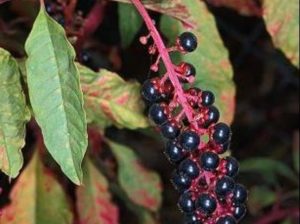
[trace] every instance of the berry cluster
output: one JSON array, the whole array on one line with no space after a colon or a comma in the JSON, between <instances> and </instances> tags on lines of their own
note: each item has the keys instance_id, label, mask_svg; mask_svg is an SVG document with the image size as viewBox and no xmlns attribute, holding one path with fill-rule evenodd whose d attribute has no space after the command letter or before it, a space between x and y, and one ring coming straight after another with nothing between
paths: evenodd
<instances>
[{"instance_id":1,"label":"berry cluster","mask_svg":"<svg viewBox=\"0 0 300 224\"><path fill-rule=\"evenodd\" d=\"M185 224L234 224L239 222L244 216L246 212L245 203L247 199L247 191L244 186L236 183L234 179L238 173L239 167L237 160L232 157L221 158L220 155L226 152L229 147L231 135L230 127L226 124L218 121L220 116L219 111L214 105L215 98L214 94L210 91L195 88L184 89L183 84L187 83L192 84L195 79L196 71L195 67L188 63L184 62L177 65L173 65L177 78L180 82L183 89L184 97L192 114L192 120L187 118L185 111L178 98L179 97L176 89L170 80L168 74L145 81L142 88L142 95L149 107L149 117L158 127L162 134L167 140L166 148L164 153L171 163L178 165L178 168L173 172L171 180L174 186L181 194L178 204L179 208L185 215ZM179 36L174 47L170 47L169 51L178 51L182 53L188 53L194 51L197 47L197 39L191 32L185 32ZM160 55L157 61L151 67L152 70L157 71ZM149 54L157 53L154 45L149 48ZM149 36L141 38L141 42L145 44ZM205 136L209 139L204 142Z\"/></svg>"}]
</instances>

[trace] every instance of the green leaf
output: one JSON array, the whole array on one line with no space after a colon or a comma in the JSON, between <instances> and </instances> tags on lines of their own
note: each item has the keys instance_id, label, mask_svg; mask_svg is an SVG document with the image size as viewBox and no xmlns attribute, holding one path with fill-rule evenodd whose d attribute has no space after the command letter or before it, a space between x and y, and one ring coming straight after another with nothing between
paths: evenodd
<instances>
[{"instance_id":1,"label":"green leaf","mask_svg":"<svg viewBox=\"0 0 300 224\"><path fill-rule=\"evenodd\" d=\"M197 74L195 86L196 86L204 90L211 90L216 96L216 104L221 113L221 120L227 123L231 123L233 119L235 108L235 86L233 82L233 73L227 50L224 46L217 29L213 15L208 10L203 1L185 0L180 1L186 6L190 16L187 20L191 20L195 21L195 28L190 30L192 32L198 37L199 46L195 52L182 56L177 54L174 59L184 60L196 66ZM187 27L179 21L173 18L166 16L162 16L161 23L161 31L167 36L171 42L175 43L176 38L183 32L187 31Z\"/></svg>"},{"instance_id":2,"label":"green leaf","mask_svg":"<svg viewBox=\"0 0 300 224\"><path fill-rule=\"evenodd\" d=\"M23 163L23 158L21 150L25 144L24 137L25 139L25 123L29 120L30 116L29 112L26 106L25 97L22 90L21 82L21 78L17 63L13 57L4 49L0 48L0 91L1 95L0 100L0 170L7 174L10 177L14 178L18 175Z\"/></svg>"},{"instance_id":3,"label":"green leaf","mask_svg":"<svg viewBox=\"0 0 300 224\"><path fill-rule=\"evenodd\" d=\"M292 0L287 3L281 0L264 0L264 16L268 30L273 39L275 46L282 50L291 61L294 65L299 67L299 0Z\"/></svg>"},{"instance_id":4,"label":"green leaf","mask_svg":"<svg viewBox=\"0 0 300 224\"><path fill-rule=\"evenodd\" d=\"M79 223L98 224L103 224L107 223L111 224L115 224L119 223L119 214L118 209L111 201L111 196L108 190L108 183L106 179L97 169L88 158L87 160L86 158L83 169L84 171L83 186L78 187L76 191L77 199L77 210L79 214Z\"/></svg>"},{"instance_id":5,"label":"green leaf","mask_svg":"<svg viewBox=\"0 0 300 224\"><path fill-rule=\"evenodd\" d=\"M126 193L131 200L138 205L142 206L152 211L156 211L160 208L162 200L162 188L159 176L155 173L146 169L147 168L143 167L132 149L129 148L111 141L107 142L110 146L117 160L119 168L118 171L118 179L119 183Z\"/></svg>"},{"instance_id":6,"label":"green leaf","mask_svg":"<svg viewBox=\"0 0 300 224\"><path fill-rule=\"evenodd\" d=\"M275 183L279 181L277 179L278 175L279 175L284 177L296 183L298 183L298 178L292 170L285 164L279 161L273 160L274 159L262 158L253 158L246 160L241 163L241 172L252 172L250 173L256 172L263 176L265 180L270 182L271 183Z\"/></svg>"},{"instance_id":7,"label":"green leaf","mask_svg":"<svg viewBox=\"0 0 300 224\"><path fill-rule=\"evenodd\" d=\"M131 44L140 28L142 24L142 20L140 16L136 10L132 5L120 3L119 5L118 3L118 8L119 24L121 37L122 45L125 48L129 46Z\"/></svg>"},{"instance_id":8,"label":"green leaf","mask_svg":"<svg viewBox=\"0 0 300 224\"><path fill-rule=\"evenodd\" d=\"M87 148L87 128L84 109L83 108L83 98L79 81L79 74L74 62L75 56L74 50L68 41L62 27L47 15L42 6L34 24L31 32L26 42L25 48L28 55L26 63L28 85L31 104L36 119L42 131L46 147L61 167L64 173L76 184L80 184L82 179L81 163Z\"/></svg>"},{"instance_id":9,"label":"green leaf","mask_svg":"<svg viewBox=\"0 0 300 224\"><path fill-rule=\"evenodd\" d=\"M264 208L269 206L273 204L277 199L276 193L272 191L266 187L262 186L254 186L250 191L249 199L248 204L249 209L251 213L251 214L256 215Z\"/></svg>"},{"instance_id":10,"label":"green leaf","mask_svg":"<svg viewBox=\"0 0 300 224\"><path fill-rule=\"evenodd\" d=\"M69 206L68 201L62 188L58 183L51 172L44 167L36 154L34 156L28 165L22 173L14 186L10 195L11 197L11 203L7 207L3 209L2 214L0 218L1 224L34 224L38 223L61 224L73 224L73 216Z\"/></svg>"},{"instance_id":11,"label":"green leaf","mask_svg":"<svg viewBox=\"0 0 300 224\"><path fill-rule=\"evenodd\" d=\"M121 128L127 128L131 129L144 128L149 126L148 119L143 114L144 106L140 94L140 85L136 82L126 82L121 77L116 74L103 69L98 74L81 65L79 67L81 78L82 89L84 94L85 104L88 120L90 122L94 122L99 126L104 128L113 124Z\"/></svg>"}]
</instances>

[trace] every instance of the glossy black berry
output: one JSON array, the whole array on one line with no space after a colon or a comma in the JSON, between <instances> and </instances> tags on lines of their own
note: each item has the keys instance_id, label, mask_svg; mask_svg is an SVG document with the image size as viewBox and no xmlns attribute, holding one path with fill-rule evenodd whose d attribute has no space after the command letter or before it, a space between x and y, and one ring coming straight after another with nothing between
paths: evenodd
<instances>
[{"instance_id":1,"label":"glossy black berry","mask_svg":"<svg viewBox=\"0 0 300 224\"><path fill-rule=\"evenodd\" d=\"M227 124L223 123L219 123L214 126L213 133L212 137L214 141L218 144L223 144L229 141L229 140L231 136L231 132L230 128Z\"/></svg>"},{"instance_id":2,"label":"glossy black berry","mask_svg":"<svg viewBox=\"0 0 300 224\"><path fill-rule=\"evenodd\" d=\"M246 205L239 205L235 207L234 208L233 215L237 221L241 221L239 220L243 219L247 212L247 210L245 206Z\"/></svg>"},{"instance_id":3,"label":"glossy black berry","mask_svg":"<svg viewBox=\"0 0 300 224\"><path fill-rule=\"evenodd\" d=\"M216 194L220 197L224 197L231 193L233 190L235 186L235 181L230 177L225 176L217 180L216 185L216 190L215 188Z\"/></svg>"},{"instance_id":4,"label":"glossy black berry","mask_svg":"<svg viewBox=\"0 0 300 224\"><path fill-rule=\"evenodd\" d=\"M231 157L227 157L226 160L226 166L225 164L226 171L226 175L232 177L232 178L236 177L239 171L239 164L237 160L235 158Z\"/></svg>"},{"instance_id":5,"label":"glossy black berry","mask_svg":"<svg viewBox=\"0 0 300 224\"><path fill-rule=\"evenodd\" d=\"M190 159L187 159L185 160L180 163L179 170L179 172L184 174L188 176L192 179L194 179L198 177L200 172L200 171L198 167L196 162L195 162Z\"/></svg>"},{"instance_id":6,"label":"glossy black berry","mask_svg":"<svg viewBox=\"0 0 300 224\"><path fill-rule=\"evenodd\" d=\"M220 117L220 114L218 109L214 106L209 106L211 107L208 107L206 115L206 118L204 123L204 127L206 128L210 126L211 124L216 123L217 123Z\"/></svg>"},{"instance_id":7,"label":"glossy black berry","mask_svg":"<svg viewBox=\"0 0 300 224\"><path fill-rule=\"evenodd\" d=\"M191 213L195 211L195 203L193 199L191 194L188 192L184 193L180 196L178 203L178 207L179 205L180 210L186 213Z\"/></svg>"},{"instance_id":8,"label":"glossy black berry","mask_svg":"<svg viewBox=\"0 0 300 224\"><path fill-rule=\"evenodd\" d=\"M162 125L160 129L161 129L161 132L164 137L169 139L173 139L177 138L180 133L180 129L176 123L174 122L166 122L166 123Z\"/></svg>"},{"instance_id":9,"label":"glossy black berry","mask_svg":"<svg viewBox=\"0 0 300 224\"><path fill-rule=\"evenodd\" d=\"M161 98L161 94L160 93L152 82L151 80L146 80L143 85L142 88L142 95L145 100L151 103L159 102Z\"/></svg>"},{"instance_id":10,"label":"glossy black berry","mask_svg":"<svg viewBox=\"0 0 300 224\"><path fill-rule=\"evenodd\" d=\"M214 197L209 195L205 193L200 195L196 202L196 207L201 211L206 214L211 214L215 211L217 206L217 202L215 198Z\"/></svg>"},{"instance_id":11,"label":"glossy black berry","mask_svg":"<svg viewBox=\"0 0 300 224\"><path fill-rule=\"evenodd\" d=\"M149 116L153 121L154 123L158 125L162 125L164 123L168 120L168 118L166 114L165 109L162 105L158 104L154 104L150 107L149 112Z\"/></svg>"},{"instance_id":12,"label":"glossy black berry","mask_svg":"<svg viewBox=\"0 0 300 224\"><path fill-rule=\"evenodd\" d=\"M229 216L224 216L218 219L218 220L216 224L235 224L237 223L234 217L227 215Z\"/></svg>"},{"instance_id":13,"label":"glossy black berry","mask_svg":"<svg viewBox=\"0 0 300 224\"><path fill-rule=\"evenodd\" d=\"M198 219L196 214L189 214L185 216L185 219L184 224L204 224Z\"/></svg>"},{"instance_id":14,"label":"glossy black berry","mask_svg":"<svg viewBox=\"0 0 300 224\"><path fill-rule=\"evenodd\" d=\"M178 190L179 192L183 192L189 189L192 183L192 180L187 175L181 174L176 171L174 171L172 176L171 181L177 191Z\"/></svg>"},{"instance_id":15,"label":"glossy black berry","mask_svg":"<svg viewBox=\"0 0 300 224\"><path fill-rule=\"evenodd\" d=\"M228 142L223 144L217 145L216 153L217 152L219 154L224 154L229 148L230 144L229 140Z\"/></svg>"},{"instance_id":16,"label":"glossy black berry","mask_svg":"<svg viewBox=\"0 0 300 224\"><path fill-rule=\"evenodd\" d=\"M176 141L169 141L166 146L166 148L164 152L166 156L172 164L173 163L177 163L184 159L185 155L185 153L183 149L178 145Z\"/></svg>"},{"instance_id":17,"label":"glossy black berry","mask_svg":"<svg viewBox=\"0 0 300 224\"><path fill-rule=\"evenodd\" d=\"M198 134L196 132L187 130L182 133L180 137L180 143L183 148L189 151L192 151L197 149L200 143L200 138Z\"/></svg>"},{"instance_id":18,"label":"glossy black berry","mask_svg":"<svg viewBox=\"0 0 300 224\"><path fill-rule=\"evenodd\" d=\"M233 191L233 202L237 204L244 204L246 202L248 195L248 193L246 189L243 185L240 184L236 184Z\"/></svg>"},{"instance_id":19,"label":"glossy black berry","mask_svg":"<svg viewBox=\"0 0 300 224\"><path fill-rule=\"evenodd\" d=\"M187 52L192 52L197 48L197 44L198 45L196 36L192 33L188 32L183 32L179 37L179 43L183 50Z\"/></svg>"},{"instance_id":20,"label":"glossy black berry","mask_svg":"<svg viewBox=\"0 0 300 224\"><path fill-rule=\"evenodd\" d=\"M212 152L205 152L201 155L200 159L200 163L202 168L207 171L213 171L218 167L219 163L219 156L216 154Z\"/></svg>"},{"instance_id":21,"label":"glossy black berry","mask_svg":"<svg viewBox=\"0 0 300 224\"><path fill-rule=\"evenodd\" d=\"M201 95L201 102L202 106L212 106L210 105L214 104L215 100L215 98L214 94L210 91L203 91Z\"/></svg>"}]
</instances>

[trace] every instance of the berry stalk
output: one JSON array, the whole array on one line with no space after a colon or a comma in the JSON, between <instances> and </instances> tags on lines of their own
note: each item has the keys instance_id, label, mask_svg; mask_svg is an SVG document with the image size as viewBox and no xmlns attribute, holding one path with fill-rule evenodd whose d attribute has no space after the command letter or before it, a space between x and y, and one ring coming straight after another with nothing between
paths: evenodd
<instances>
[{"instance_id":1,"label":"berry stalk","mask_svg":"<svg viewBox=\"0 0 300 224\"><path fill-rule=\"evenodd\" d=\"M182 87L179 81L175 71L174 66L170 58L168 49L166 47L159 33L154 24L147 11L143 5L140 0L131 0L131 1L134 5L140 14L144 21L156 46L159 53L166 69L167 73L167 75L175 89L176 94L184 112L188 120L191 124L194 124L194 127L197 128L197 124L194 120L193 113L193 111L188 102L186 98Z\"/></svg>"}]
</instances>

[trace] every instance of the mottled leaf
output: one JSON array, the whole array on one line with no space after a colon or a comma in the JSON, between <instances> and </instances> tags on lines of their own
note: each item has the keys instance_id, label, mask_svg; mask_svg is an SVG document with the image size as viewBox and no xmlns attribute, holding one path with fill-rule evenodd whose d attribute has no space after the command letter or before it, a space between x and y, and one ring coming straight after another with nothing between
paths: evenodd
<instances>
[{"instance_id":1,"label":"mottled leaf","mask_svg":"<svg viewBox=\"0 0 300 224\"><path fill-rule=\"evenodd\" d=\"M279 161L273 160L274 159L262 158L253 158L245 160L241 163L241 172L249 172L253 173L254 172L259 174L263 176L265 181L267 181L271 183L278 183L278 178L277 180L278 175L282 176L294 182L298 182L298 178L296 174L285 164Z\"/></svg>"},{"instance_id":2,"label":"mottled leaf","mask_svg":"<svg viewBox=\"0 0 300 224\"><path fill-rule=\"evenodd\" d=\"M132 5L120 3L118 6L118 11L119 23L121 38L122 46L126 48L127 47L129 46L134 39L142 24L142 20L140 16L136 10Z\"/></svg>"},{"instance_id":3,"label":"mottled leaf","mask_svg":"<svg viewBox=\"0 0 300 224\"><path fill-rule=\"evenodd\" d=\"M95 224L115 224L119 223L119 218L118 209L111 201L111 197L108 188L108 183L106 179L88 159L86 159L84 164L83 171L84 171L83 186L78 187L76 191L77 199L77 208L79 216L80 223Z\"/></svg>"},{"instance_id":4,"label":"mottled leaf","mask_svg":"<svg viewBox=\"0 0 300 224\"><path fill-rule=\"evenodd\" d=\"M260 210L271 205L277 200L277 196L275 192L271 190L264 186L254 186L250 191L249 199L248 204L249 209L252 215L257 215Z\"/></svg>"},{"instance_id":5,"label":"mottled leaf","mask_svg":"<svg viewBox=\"0 0 300 224\"><path fill-rule=\"evenodd\" d=\"M121 77L116 74L103 69L98 73L96 73L83 66L78 66L80 71L82 89L84 94L85 104L88 120L89 122L93 122L102 127L105 127L113 124L121 128L130 128L128 129L144 128L148 126L148 120L143 114L144 109L140 94L140 85L136 82L124 81Z\"/></svg>"},{"instance_id":6,"label":"mottled leaf","mask_svg":"<svg viewBox=\"0 0 300 224\"><path fill-rule=\"evenodd\" d=\"M39 223L44 224L48 223L51 224L73 224L73 216L69 206L68 201L62 188L54 177L52 173L43 166L37 155L35 155L20 176L12 190L10 195L11 199L11 204L4 208L0 217L0 224L37 224Z\"/></svg>"},{"instance_id":7,"label":"mottled leaf","mask_svg":"<svg viewBox=\"0 0 300 224\"><path fill-rule=\"evenodd\" d=\"M26 106L25 97L22 90L21 82L21 78L17 63L13 57L4 49L0 48L0 91L1 95L0 100L0 170L13 178L17 176L23 164L23 158L21 150L26 142L24 140L25 136L25 124L30 118L28 110Z\"/></svg>"},{"instance_id":8,"label":"mottled leaf","mask_svg":"<svg viewBox=\"0 0 300 224\"><path fill-rule=\"evenodd\" d=\"M118 179L119 183L126 193L131 200L138 205L142 206L149 209L153 211L157 211L160 207L162 199L161 197L162 189L160 180L159 176L155 173L146 169L140 162L135 154L133 150L127 147L110 141L109 144L117 160L119 168L118 171Z\"/></svg>"},{"instance_id":9,"label":"mottled leaf","mask_svg":"<svg viewBox=\"0 0 300 224\"><path fill-rule=\"evenodd\" d=\"M196 67L197 75L195 86L199 87L204 90L210 90L214 92L216 96L216 104L221 113L221 120L231 124L233 119L235 108L235 86L233 82L233 73L231 65L229 61L227 49L224 46L217 29L213 15L208 11L203 1L186 0L182 0L182 3L186 5L190 15L190 20L197 21L195 29L190 29L198 38L199 46L195 52L186 55L181 58L177 54L175 60L179 58L191 63ZM179 21L167 16L162 16L161 29L164 34L168 37L170 41L174 43L178 35L188 29Z\"/></svg>"},{"instance_id":10,"label":"mottled leaf","mask_svg":"<svg viewBox=\"0 0 300 224\"><path fill-rule=\"evenodd\" d=\"M25 48L28 55L26 63L27 75L27 79L31 104L35 117L42 131L46 147L68 177L76 184L80 184L82 179L81 163L87 147L87 128L84 109L83 108L83 98L79 81L79 74L74 62L75 56L74 50L67 39L63 28L50 17L46 13L42 6L29 36L26 42Z\"/></svg>"},{"instance_id":11,"label":"mottled leaf","mask_svg":"<svg viewBox=\"0 0 300 224\"><path fill-rule=\"evenodd\" d=\"M287 2L280 0L264 0L264 16L268 30L273 39L275 46L282 50L291 61L295 65L299 67L299 0L292 0Z\"/></svg>"}]
</instances>

